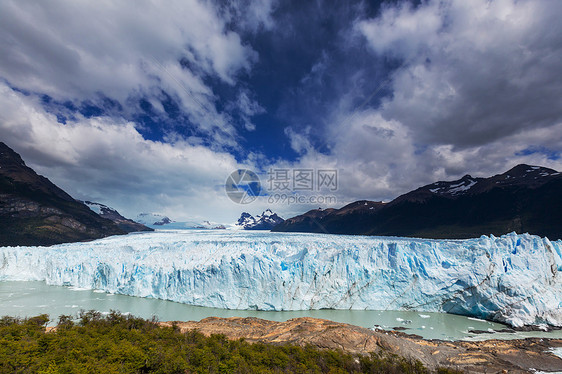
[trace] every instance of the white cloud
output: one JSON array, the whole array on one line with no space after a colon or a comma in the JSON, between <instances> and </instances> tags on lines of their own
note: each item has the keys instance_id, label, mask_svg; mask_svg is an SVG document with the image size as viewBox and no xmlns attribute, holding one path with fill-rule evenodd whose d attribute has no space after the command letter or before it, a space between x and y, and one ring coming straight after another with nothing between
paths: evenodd
<instances>
[{"instance_id":1,"label":"white cloud","mask_svg":"<svg viewBox=\"0 0 562 374\"><path fill-rule=\"evenodd\" d=\"M203 81L204 76L215 77L227 84L234 85L238 73L248 71L258 57L256 52L242 42L239 35L226 29L227 19L222 19L210 3L193 0L160 3L143 0L131 4L102 1L80 3L62 0L32 3L8 0L0 3L0 49L6 52L0 55L1 77L17 88L51 96L60 101L97 100L100 93L118 101L126 111L136 110L127 99L145 96L154 99L164 90L177 99L196 127L207 134L219 134L215 143L232 145L235 129L222 114L217 112L214 93ZM190 68L180 68L180 59Z\"/></svg>"},{"instance_id":2,"label":"white cloud","mask_svg":"<svg viewBox=\"0 0 562 374\"><path fill-rule=\"evenodd\" d=\"M270 30L275 28L275 23L272 16L272 13L277 5L277 0L262 0L260 1L244 0L225 2L220 5L227 7L229 13L229 17L235 22L244 28L255 34L256 33L263 29Z\"/></svg>"},{"instance_id":3,"label":"white cloud","mask_svg":"<svg viewBox=\"0 0 562 374\"><path fill-rule=\"evenodd\" d=\"M80 118L65 125L59 124L55 116L44 111L33 96L26 96L13 90L5 85L0 85L0 131L3 141L22 155L25 161L39 173L45 175L76 198L98 201L111 205L132 217L142 211L161 211L177 219L197 217L219 221L231 221L242 211L241 207L229 202L223 186L227 176L238 167L253 167L238 162L229 153L213 151L202 146L195 146L182 141L167 143L144 140L131 122L118 122L108 117Z\"/></svg>"},{"instance_id":4,"label":"white cloud","mask_svg":"<svg viewBox=\"0 0 562 374\"><path fill-rule=\"evenodd\" d=\"M242 90L239 94L236 102L234 106L239 111L245 126L246 130L251 131L255 130L256 126L252 123L251 118L256 115L265 113L265 109L255 100L250 97L251 93L247 90Z\"/></svg>"},{"instance_id":5,"label":"white cloud","mask_svg":"<svg viewBox=\"0 0 562 374\"><path fill-rule=\"evenodd\" d=\"M382 5L382 14L377 18L358 22L356 26L368 39L370 43L370 47L378 54L388 54L394 57L407 58L419 53L423 52L423 47L431 43L431 41L442 27L441 11L439 8L443 5L436 2L422 5L415 9L411 3L406 1L393 5Z\"/></svg>"},{"instance_id":6,"label":"white cloud","mask_svg":"<svg viewBox=\"0 0 562 374\"><path fill-rule=\"evenodd\" d=\"M305 128L299 132L290 127L285 128L285 135L289 138L291 147L296 153L300 155L307 154L314 152L314 148L309 139L310 137L310 127Z\"/></svg>"}]
</instances>

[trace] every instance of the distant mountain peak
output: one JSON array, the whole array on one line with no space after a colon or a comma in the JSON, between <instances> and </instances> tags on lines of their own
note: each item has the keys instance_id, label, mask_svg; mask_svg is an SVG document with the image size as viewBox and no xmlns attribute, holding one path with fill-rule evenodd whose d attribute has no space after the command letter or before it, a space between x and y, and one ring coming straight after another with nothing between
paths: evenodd
<instances>
[{"instance_id":1,"label":"distant mountain peak","mask_svg":"<svg viewBox=\"0 0 562 374\"><path fill-rule=\"evenodd\" d=\"M135 220L155 229L171 229L175 230L192 229L225 229L226 227L222 224L206 220L195 219L184 221L176 221L160 213L139 213Z\"/></svg>"},{"instance_id":2,"label":"distant mountain peak","mask_svg":"<svg viewBox=\"0 0 562 374\"><path fill-rule=\"evenodd\" d=\"M81 201L93 211L103 218L108 219L116 223L120 228L126 232L143 231L152 231L154 230L148 227L143 224L136 222L123 216L115 209L103 204L86 200L87 201Z\"/></svg>"},{"instance_id":3,"label":"distant mountain peak","mask_svg":"<svg viewBox=\"0 0 562 374\"><path fill-rule=\"evenodd\" d=\"M144 212L137 215L134 221L150 226L161 226L169 224L175 222L175 221L164 215L159 213L148 213Z\"/></svg>"},{"instance_id":4,"label":"distant mountain peak","mask_svg":"<svg viewBox=\"0 0 562 374\"><path fill-rule=\"evenodd\" d=\"M246 212L243 212L240 217L237 221L236 226L239 226L243 228L247 226L249 226L255 224L255 218L250 214Z\"/></svg>"},{"instance_id":5,"label":"distant mountain peak","mask_svg":"<svg viewBox=\"0 0 562 374\"><path fill-rule=\"evenodd\" d=\"M556 175L560 174L556 170L544 167L524 164L520 164L500 175L505 176L509 176L512 178L521 178L526 177L531 175L532 177L539 176L544 177L552 175Z\"/></svg>"},{"instance_id":6,"label":"distant mountain peak","mask_svg":"<svg viewBox=\"0 0 562 374\"><path fill-rule=\"evenodd\" d=\"M243 212L235 225L235 226L245 230L270 230L277 225L285 221L279 216L270 209L266 209L262 214L255 217L248 213L247 212Z\"/></svg>"},{"instance_id":7,"label":"distant mountain peak","mask_svg":"<svg viewBox=\"0 0 562 374\"><path fill-rule=\"evenodd\" d=\"M521 186L536 187L541 185L546 182L545 178L560 175L560 173L555 170L543 167L524 164L520 164L503 173L487 178L477 178L467 174L458 180L452 181L439 181L423 187L402 196L398 199L421 200L428 197L422 194L427 191L433 194L455 198L467 194L477 194L499 186Z\"/></svg>"}]
</instances>

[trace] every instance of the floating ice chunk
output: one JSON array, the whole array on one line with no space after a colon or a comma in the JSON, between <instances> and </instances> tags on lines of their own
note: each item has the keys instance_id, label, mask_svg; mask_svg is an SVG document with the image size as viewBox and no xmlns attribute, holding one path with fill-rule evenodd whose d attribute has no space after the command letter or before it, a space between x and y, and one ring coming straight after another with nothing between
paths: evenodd
<instances>
[{"instance_id":1,"label":"floating ice chunk","mask_svg":"<svg viewBox=\"0 0 562 374\"><path fill-rule=\"evenodd\" d=\"M560 358L562 358L562 347L552 347L554 348L550 348L550 352L559 357Z\"/></svg>"}]
</instances>

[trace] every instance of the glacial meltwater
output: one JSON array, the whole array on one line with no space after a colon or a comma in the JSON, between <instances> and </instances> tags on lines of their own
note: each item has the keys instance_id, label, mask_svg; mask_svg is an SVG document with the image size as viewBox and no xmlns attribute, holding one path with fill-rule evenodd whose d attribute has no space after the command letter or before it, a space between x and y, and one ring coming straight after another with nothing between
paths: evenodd
<instances>
[{"instance_id":1,"label":"glacial meltwater","mask_svg":"<svg viewBox=\"0 0 562 374\"><path fill-rule=\"evenodd\" d=\"M177 321L200 320L207 317L254 317L278 321L284 321L293 318L306 316L331 320L371 328L377 326L381 329L390 330L396 327L406 333L419 335L427 339L458 340L510 339L532 337L562 338L562 331L544 332L517 332L513 333L495 332L507 329L505 325L457 315L442 313L423 312L360 310L338 310L272 311L233 310L192 306L175 302L150 298L144 298L127 296L63 286L51 286L39 281L0 281L0 315L27 317L48 313L51 319L50 325L55 325L59 315L71 315L77 317L81 310L95 310L105 313L114 310L145 318L155 316L161 321ZM472 331L489 331L489 333L469 333Z\"/></svg>"}]
</instances>

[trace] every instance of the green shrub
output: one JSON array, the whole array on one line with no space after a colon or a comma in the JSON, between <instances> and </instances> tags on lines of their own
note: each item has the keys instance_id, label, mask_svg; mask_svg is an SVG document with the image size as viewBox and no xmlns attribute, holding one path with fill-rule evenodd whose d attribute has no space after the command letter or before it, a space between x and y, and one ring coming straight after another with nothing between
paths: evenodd
<instances>
[{"instance_id":1,"label":"green shrub","mask_svg":"<svg viewBox=\"0 0 562 374\"><path fill-rule=\"evenodd\" d=\"M106 316L94 311L82 312L77 322L68 316L60 316L56 331L44 332L49 316L43 315L27 319L5 317L0 320L0 373L40 373L44 374L59 373L401 373L424 374L429 372L420 362L411 362L395 355L373 353L369 356L354 355L340 351L319 349L312 346L301 347L293 345L251 344L241 340L230 341L223 335L204 336L196 331L181 333L177 327L160 327L155 320L147 320L114 312ZM439 371L439 373L454 373L451 371Z\"/></svg>"}]
</instances>

